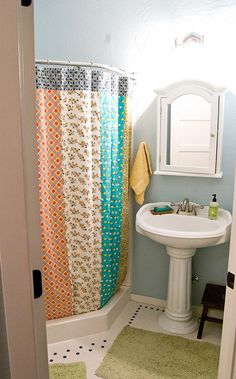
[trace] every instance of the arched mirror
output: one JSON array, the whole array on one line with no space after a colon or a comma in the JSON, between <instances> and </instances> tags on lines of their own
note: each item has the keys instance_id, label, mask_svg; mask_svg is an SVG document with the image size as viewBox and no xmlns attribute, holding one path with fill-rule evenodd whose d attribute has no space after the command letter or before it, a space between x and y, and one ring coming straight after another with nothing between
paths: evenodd
<instances>
[{"instance_id":1,"label":"arched mirror","mask_svg":"<svg viewBox=\"0 0 236 379\"><path fill-rule=\"evenodd\" d=\"M157 168L154 174L171 175L199 176L216 177L222 177L221 166L222 128L223 96L224 90L214 88L207 83L192 81L188 81L175 84L161 91L156 91L158 95L158 116L157 149Z\"/></svg>"}]
</instances>

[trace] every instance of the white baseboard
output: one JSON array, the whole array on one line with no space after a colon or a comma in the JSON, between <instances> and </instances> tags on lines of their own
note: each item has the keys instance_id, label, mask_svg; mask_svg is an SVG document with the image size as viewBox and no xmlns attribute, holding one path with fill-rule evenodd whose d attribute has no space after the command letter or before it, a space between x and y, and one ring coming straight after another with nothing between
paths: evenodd
<instances>
[{"instance_id":1,"label":"white baseboard","mask_svg":"<svg viewBox=\"0 0 236 379\"><path fill-rule=\"evenodd\" d=\"M140 303L148 304L158 306L162 308L165 308L166 304L166 300L160 299L155 298L141 295L131 293L131 300Z\"/></svg>"},{"instance_id":2,"label":"white baseboard","mask_svg":"<svg viewBox=\"0 0 236 379\"><path fill-rule=\"evenodd\" d=\"M141 303L158 306L158 307L163 308L167 307L166 306L166 300L140 295L135 294L131 293L131 300L137 302L137 303ZM216 317L219 318L223 318L223 311L214 309L209 309L208 312L208 316ZM200 317L202 312L202 305L193 305L192 307L195 317Z\"/></svg>"}]
</instances>

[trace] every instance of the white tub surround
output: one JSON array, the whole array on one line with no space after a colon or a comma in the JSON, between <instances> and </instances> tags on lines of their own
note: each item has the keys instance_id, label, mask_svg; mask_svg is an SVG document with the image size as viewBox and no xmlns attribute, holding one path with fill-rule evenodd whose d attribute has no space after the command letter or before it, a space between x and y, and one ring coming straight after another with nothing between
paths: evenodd
<instances>
[{"instance_id":1,"label":"white tub surround","mask_svg":"<svg viewBox=\"0 0 236 379\"><path fill-rule=\"evenodd\" d=\"M100 310L83 314L54 320L47 321L47 340L49 344L84 336L88 335L102 332L108 330L119 315L130 299L130 291L128 287L122 286L119 290L106 305L102 308Z\"/></svg>"}]
</instances>

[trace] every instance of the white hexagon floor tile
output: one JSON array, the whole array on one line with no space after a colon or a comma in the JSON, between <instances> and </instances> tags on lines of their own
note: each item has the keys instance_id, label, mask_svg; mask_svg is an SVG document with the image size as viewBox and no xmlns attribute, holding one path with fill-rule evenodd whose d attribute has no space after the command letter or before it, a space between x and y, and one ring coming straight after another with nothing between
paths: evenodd
<instances>
[{"instance_id":1,"label":"white hexagon floor tile","mask_svg":"<svg viewBox=\"0 0 236 379\"><path fill-rule=\"evenodd\" d=\"M129 325L136 328L144 329L156 332L165 332L158 326L158 318L163 310L154 305L138 303L133 301L129 301L109 330L103 332L48 345L48 354L49 364L54 363L71 363L80 361L84 361L86 363L87 373L87 379L95 379L99 378L95 374L96 369L100 364L111 345L124 326ZM202 340L205 341L220 344L221 334L221 325L206 322L205 325ZM184 338L196 339L197 331L189 335L185 335Z\"/></svg>"}]
</instances>

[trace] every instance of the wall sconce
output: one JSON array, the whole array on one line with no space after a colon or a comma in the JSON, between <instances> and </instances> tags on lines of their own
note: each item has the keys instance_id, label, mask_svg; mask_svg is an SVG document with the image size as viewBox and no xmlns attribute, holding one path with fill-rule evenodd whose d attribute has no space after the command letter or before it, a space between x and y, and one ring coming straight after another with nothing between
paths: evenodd
<instances>
[{"instance_id":1,"label":"wall sconce","mask_svg":"<svg viewBox=\"0 0 236 379\"><path fill-rule=\"evenodd\" d=\"M196 45L203 45L204 43L204 35L200 35L194 32L192 32L187 35L181 40L180 41L177 37L175 40L175 48L182 47L186 47Z\"/></svg>"}]
</instances>

